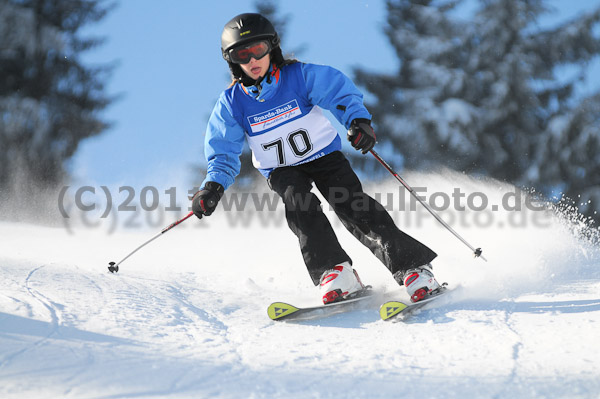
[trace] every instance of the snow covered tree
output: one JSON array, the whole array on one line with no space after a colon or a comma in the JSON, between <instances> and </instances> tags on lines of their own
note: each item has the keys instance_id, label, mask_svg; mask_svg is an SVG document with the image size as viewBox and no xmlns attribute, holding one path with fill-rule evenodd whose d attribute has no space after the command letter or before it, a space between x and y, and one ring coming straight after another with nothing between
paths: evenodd
<instances>
[{"instance_id":1,"label":"snow covered tree","mask_svg":"<svg viewBox=\"0 0 600 399\"><path fill-rule=\"evenodd\" d=\"M557 193L562 193L571 199L583 214L594 219L596 222L600 222L600 160L600 94L595 94L578 103L563 113L559 113L552 117L539 148L540 157L543 161L539 162L540 168L536 171L539 175L539 181L544 183L547 191L554 189Z\"/></svg>"},{"instance_id":2,"label":"snow covered tree","mask_svg":"<svg viewBox=\"0 0 600 399\"><path fill-rule=\"evenodd\" d=\"M99 21L109 9L95 0L1 0L0 5L0 192L3 198L8 198L17 188L22 193L30 193L37 188L51 187L61 181L66 175L66 162L75 152L81 140L100 133L108 126L97 114L111 102L103 93L105 78L110 68L84 66L79 54L101 43L100 39L82 38L79 33L81 28L88 23Z\"/></svg>"},{"instance_id":3,"label":"snow covered tree","mask_svg":"<svg viewBox=\"0 0 600 399\"><path fill-rule=\"evenodd\" d=\"M547 10L543 0L482 0L472 19L460 18L455 11L460 1L412 0L387 0L388 16L385 31L400 60L400 69L391 76L356 70L357 80L378 98L369 106L382 141L391 140L396 150L403 155L409 167L422 169L441 164L458 170L490 176L522 185L543 187L548 190L562 185L567 195L574 196L584 187L569 181L573 173L587 176L588 182L595 163L590 151L577 151L577 166L571 163L573 158L559 152L572 147L595 145L592 132L598 129L598 121L581 109L594 109L595 97L582 102L575 90L578 79L559 79L558 70L567 66L579 68L581 77L587 62L600 53L600 39L597 34L600 18L600 9L548 29L539 26L539 19ZM561 167L552 167L558 155L566 160Z\"/></svg>"},{"instance_id":4,"label":"snow covered tree","mask_svg":"<svg viewBox=\"0 0 600 399\"><path fill-rule=\"evenodd\" d=\"M367 105L371 113L381 147L391 140L411 168L424 168L438 161L437 149L452 148L456 153L465 154L472 152L475 146L468 111L472 111L458 94L465 83L465 73L460 67L465 62L462 24L454 23L448 15L454 3L433 5L431 0L414 1L387 1L388 16L385 31L401 63L400 68L395 75L383 75L356 70L357 80L376 96L376 102ZM455 165L458 169L463 165Z\"/></svg>"}]
</instances>

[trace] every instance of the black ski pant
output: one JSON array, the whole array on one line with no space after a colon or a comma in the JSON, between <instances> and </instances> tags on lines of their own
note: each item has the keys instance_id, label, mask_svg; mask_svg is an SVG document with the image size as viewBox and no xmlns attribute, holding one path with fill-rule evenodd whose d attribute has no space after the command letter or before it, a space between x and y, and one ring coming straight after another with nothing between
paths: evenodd
<instances>
[{"instance_id":1,"label":"black ski pant","mask_svg":"<svg viewBox=\"0 0 600 399\"><path fill-rule=\"evenodd\" d=\"M343 153L336 151L320 158L300 165L277 168L270 174L268 181L271 189L283 198L288 226L298 238L303 258L313 282L317 285L322 273L345 261L353 262L340 245L332 227L322 209L318 197L311 191L313 183L328 202L345 227L363 244L393 273L429 263L437 256L435 252L397 228L391 217L382 205L363 192L360 182Z\"/></svg>"}]
</instances>

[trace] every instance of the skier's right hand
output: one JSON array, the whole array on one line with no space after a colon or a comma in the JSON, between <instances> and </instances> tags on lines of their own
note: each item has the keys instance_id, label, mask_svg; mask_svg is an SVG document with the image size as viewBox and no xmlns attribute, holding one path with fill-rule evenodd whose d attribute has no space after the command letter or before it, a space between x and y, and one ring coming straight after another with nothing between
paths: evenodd
<instances>
[{"instance_id":1,"label":"skier's right hand","mask_svg":"<svg viewBox=\"0 0 600 399\"><path fill-rule=\"evenodd\" d=\"M371 126L371 121L363 118L357 118L352 121L348 132L347 137L353 147L365 154L373 148L376 142L376 136L372 127Z\"/></svg>"},{"instance_id":2,"label":"skier's right hand","mask_svg":"<svg viewBox=\"0 0 600 399\"><path fill-rule=\"evenodd\" d=\"M218 183L209 181L192 197L192 211L198 218L202 218L202 216L210 216L213 212L224 193L224 187Z\"/></svg>"}]
</instances>

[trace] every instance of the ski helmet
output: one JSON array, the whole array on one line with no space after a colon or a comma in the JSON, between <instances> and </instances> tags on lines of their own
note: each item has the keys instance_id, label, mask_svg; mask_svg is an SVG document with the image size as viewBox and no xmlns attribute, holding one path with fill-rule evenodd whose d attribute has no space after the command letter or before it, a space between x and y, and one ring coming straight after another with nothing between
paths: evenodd
<instances>
[{"instance_id":1,"label":"ski helmet","mask_svg":"<svg viewBox=\"0 0 600 399\"><path fill-rule=\"evenodd\" d=\"M269 20L260 14L254 13L245 13L237 16L230 20L224 27L221 37L221 48L223 58L230 63L231 61L228 53L230 49L243 44L262 39L269 39L272 49L279 48L280 39L275 29Z\"/></svg>"}]
</instances>

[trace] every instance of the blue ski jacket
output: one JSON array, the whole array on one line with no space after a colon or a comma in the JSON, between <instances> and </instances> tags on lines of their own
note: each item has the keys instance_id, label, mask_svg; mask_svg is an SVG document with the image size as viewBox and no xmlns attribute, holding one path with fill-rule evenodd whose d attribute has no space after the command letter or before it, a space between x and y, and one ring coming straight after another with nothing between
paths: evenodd
<instances>
[{"instance_id":1,"label":"blue ski jacket","mask_svg":"<svg viewBox=\"0 0 600 399\"><path fill-rule=\"evenodd\" d=\"M321 109L329 110L342 125L349 129L352 120L359 118L372 119L364 105L362 94L347 76L338 70L331 67L297 62L286 65L279 69L272 65L259 86L246 87L237 82L221 94L210 116L205 137L205 155L208 162L207 175L201 187L209 181L220 183L225 189L232 185L240 170L240 157L246 140L250 146L254 166L266 177L277 167L291 166L311 161L342 148L339 134L323 114Z\"/></svg>"}]
</instances>

